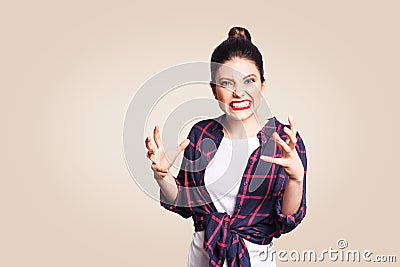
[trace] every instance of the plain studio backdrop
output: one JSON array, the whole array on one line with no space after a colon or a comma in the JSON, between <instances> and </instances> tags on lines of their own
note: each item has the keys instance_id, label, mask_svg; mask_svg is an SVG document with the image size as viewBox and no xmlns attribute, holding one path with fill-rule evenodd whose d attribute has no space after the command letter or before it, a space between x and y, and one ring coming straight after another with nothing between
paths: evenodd
<instances>
[{"instance_id":1,"label":"plain studio backdrop","mask_svg":"<svg viewBox=\"0 0 400 267\"><path fill-rule=\"evenodd\" d=\"M10 267L21 266L59 267L82 266L110 267L149 266L185 266L193 229L192 222L167 211L140 189L129 172L124 159L122 137L125 112L134 94L147 79L165 68L185 62L209 59L213 49L226 38L228 30L233 26L243 26L249 29L264 58L267 83L266 96L273 112L279 120L286 123L288 114L293 115L307 148L308 158L308 213L298 228L276 240L276 250L313 249L318 252L337 247L336 243L341 237L347 240L349 249L374 251L374 255L400 255L398 218L399 172L399 64L400 58L399 15L400 1L334 0L272 1L244 2L222 1L181 2L175 1L39 1L3 1L0 10L1 125L0 248L0 266ZM327 259L323 264L335 266L346 264L360 267L360 263L331 262ZM312 263L289 262L277 266L308 266ZM144 146L137 148L145 156Z\"/></svg>"}]
</instances>

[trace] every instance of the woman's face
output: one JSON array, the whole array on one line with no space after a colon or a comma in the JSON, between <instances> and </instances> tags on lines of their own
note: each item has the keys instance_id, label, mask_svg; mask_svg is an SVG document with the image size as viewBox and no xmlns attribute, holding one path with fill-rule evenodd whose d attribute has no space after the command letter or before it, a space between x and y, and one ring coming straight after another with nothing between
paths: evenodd
<instances>
[{"instance_id":1,"label":"woman's face","mask_svg":"<svg viewBox=\"0 0 400 267\"><path fill-rule=\"evenodd\" d=\"M236 57L221 65L217 70L215 80L217 85L213 89L213 93L215 97L219 102L219 105L223 112L230 118L236 120L245 120L255 115L255 112L259 106L262 95L265 89L265 81L261 83L260 73L257 67L253 61L246 59Z\"/></svg>"}]
</instances>

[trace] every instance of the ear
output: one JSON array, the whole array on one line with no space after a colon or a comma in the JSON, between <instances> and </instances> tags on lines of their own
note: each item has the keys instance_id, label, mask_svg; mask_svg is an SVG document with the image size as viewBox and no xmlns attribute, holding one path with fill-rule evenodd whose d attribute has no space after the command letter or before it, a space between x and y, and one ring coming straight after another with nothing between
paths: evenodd
<instances>
[{"instance_id":1,"label":"ear","mask_svg":"<svg viewBox=\"0 0 400 267\"><path fill-rule=\"evenodd\" d=\"M264 79L264 80L261 84L261 91L263 95L265 93L266 85L266 79Z\"/></svg>"},{"instance_id":2,"label":"ear","mask_svg":"<svg viewBox=\"0 0 400 267\"><path fill-rule=\"evenodd\" d=\"M217 99L216 86L214 83L210 82L210 86L211 88L215 99Z\"/></svg>"}]
</instances>

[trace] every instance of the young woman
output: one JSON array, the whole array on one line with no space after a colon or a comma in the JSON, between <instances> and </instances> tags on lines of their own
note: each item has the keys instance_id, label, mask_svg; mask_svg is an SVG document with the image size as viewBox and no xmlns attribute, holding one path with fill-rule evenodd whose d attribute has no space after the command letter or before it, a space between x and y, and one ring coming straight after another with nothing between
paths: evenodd
<instances>
[{"instance_id":1,"label":"young woman","mask_svg":"<svg viewBox=\"0 0 400 267\"><path fill-rule=\"evenodd\" d=\"M178 147L172 161L180 152L185 151L178 177L173 177L169 171L172 164L163 151L163 146L158 126L154 128L153 139L147 136L145 143L148 150L147 157L151 160L155 178L160 187L160 202L163 207L186 218L192 217L195 229L188 257L188 266L276 266L276 257L274 253L273 239L294 229L302 220L306 213L306 175L307 163L305 146L296 128L292 117L288 117L289 124L283 124L274 117L265 119L256 112L265 89L265 82L262 57L258 49L252 42L248 31L240 27L234 27L229 31L228 39L222 42L214 51L211 58L211 89L224 114L216 118L201 120L192 127L187 138Z\"/></svg>"}]
</instances>

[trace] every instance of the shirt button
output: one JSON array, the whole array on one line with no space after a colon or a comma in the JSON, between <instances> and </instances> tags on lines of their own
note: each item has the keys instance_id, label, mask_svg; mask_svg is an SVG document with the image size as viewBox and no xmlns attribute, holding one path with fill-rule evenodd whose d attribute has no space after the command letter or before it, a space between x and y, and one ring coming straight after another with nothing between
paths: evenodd
<instances>
[{"instance_id":1,"label":"shirt button","mask_svg":"<svg viewBox=\"0 0 400 267\"><path fill-rule=\"evenodd\" d=\"M239 205L238 208L241 209L242 207L242 205Z\"/></svg>"},{"instance_id":2,"label":"shirt button","mask_svg":"<svg viewBox=\"0 0 400 267\"><path fill-rule=\"evenodd\" d=\"M246 186L247 184L246 180L243 184Z\"/></svg>"}]
</instances>

